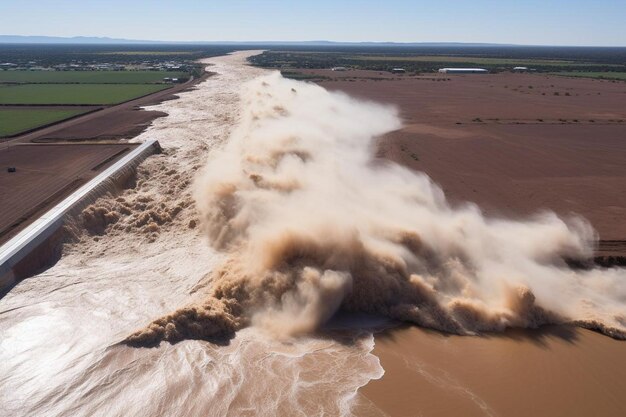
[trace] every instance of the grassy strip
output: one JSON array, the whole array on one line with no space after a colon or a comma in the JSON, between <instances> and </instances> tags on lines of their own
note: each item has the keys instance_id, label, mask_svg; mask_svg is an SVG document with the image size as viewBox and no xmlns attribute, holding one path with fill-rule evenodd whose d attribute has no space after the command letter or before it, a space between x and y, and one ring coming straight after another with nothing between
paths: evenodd
<instances>
[{"instance_id":1,"label":"grassy strip","mask_svg":"<svg viewBox=\"0 0 626 417\"><path fill-rule=\"evenodd\" d=\"M552 72L551 75L574 77L591 78L596 79L619 80L626 81L626 72Z\"/></svg>"},{"instance_id":2,"label":"grassy strip","mask_svg":"<svg viewBox=\"0 0 626 417\"><path fill-rule=\"evenodd\" d=\"M0 104L21 104L42 105L51 104L74 105L103 105L116 104L159 91L170 87L169 85L157 84L113 84L109 85L101 84L26 84L24 85L8 85L0 86Z\"/></svg>"},{"instance_id":3,"label":"grassy strip","mask_svg":"<svg viewBox=\"0 0 626 417\"><path fill-rule=\"evenodd\" d=\"M91 110L78 109L74 110L36 109L0 109L0 137L9 136L13 135L55 122L63 120L86 112Z\"/></svg>"},{"instance_id":4,"label":"grassy strip","mask_svg":"<svg viewBox=\"0 0 626 417\"><path fill-rule=\"evenodd\" d=\"M0 71L0 83L77 83L96 84L100 83L117 84L135 84L156 83L163 82L163 78L189 78L189 74L178 71Z\"/></svg>"}]
</instances>

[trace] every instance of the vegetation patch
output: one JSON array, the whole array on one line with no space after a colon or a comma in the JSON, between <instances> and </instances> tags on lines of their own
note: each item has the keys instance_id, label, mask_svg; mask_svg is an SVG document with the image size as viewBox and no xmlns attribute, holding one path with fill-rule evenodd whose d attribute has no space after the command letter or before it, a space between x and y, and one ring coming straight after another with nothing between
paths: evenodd
<instances>
[{"instance_id":1,"label":"vegetation patch","mask_svg":"<svg viewBox=\"0 0 626 417\"><path fill-rule=\"evenodd\" d=\"M256 65L269 68L294 69L302 68L321 69L340 66L349 68L382 71L387 71L400 67L409 72L433 72L444 67L483 67L493 72L510 71L517 66L524 66L538 72L571 71L591 72L618 71L626 71L622 55L607 51L579 49L559 49L550 57L551 48L467 48L458 50L430 48L388 48L388 53L375 50L353 48L349 50L323 50L318 51L306 50L272 50L250 58L251 62ZM448 50L452 53L437 53L435 52Z\"/></svg>"},{"instance_id":2,"label":"vegetation patch","mask_svg":"<svg viewBox=\"0 0 626 417\"><path fill-rule=\"evenodd\" d=\"M329 79L329 77L320 75L309 74L301 73L303 72L291 71L281 71L281 75L286 78L297 80L301 80L305 81L310 80L310 81L315 80L320 80Z\"/></svg>"},{"instance_id":3,"label":"vegetation patch","mask_svg":"<svg viewBox=\"0 0 626 417\"><path fill-rule=\"evenodd\" d=\"M89 110L80 109L72 110L40 109L0 109L0 137L10 136L42 126L59 121L84 113Z\"/></svg>"},{"instance_id":4,"label":"vegetation patch","mask_svg":"<svg viewBox=\"0 0 626 417\"><path fill-rule=\"evenodd\" d=\"M0 85L0 104L41 105L57 104L64 105L105 105L116 104L159 91L171 87L164 84L114 84L110 85L102 84L25 84L21 85Z\"/></svg>"},{"instance_id":5,"label":"vegetation patch","mask_svg":"<svg viewBox=\"0 0 626 417\"><path fill-rule=\"evenodd\" d=\"M164 78L177 78L182 81L189 78L189 74L184 72L170 71L0 71L0 83L66 83L71 84L75 83L98 84L129 84L160 83L164 82Z\"/></svg>"}]
</instances>

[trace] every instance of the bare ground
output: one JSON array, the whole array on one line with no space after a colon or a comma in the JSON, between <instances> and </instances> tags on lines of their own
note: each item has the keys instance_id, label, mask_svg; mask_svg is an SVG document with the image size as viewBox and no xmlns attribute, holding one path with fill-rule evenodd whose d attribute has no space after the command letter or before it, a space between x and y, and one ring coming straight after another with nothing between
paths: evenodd
<instances>
[{"instance_id":1,"label":"bare ground","mask_svg":"<svg viewBox=\"0 0 626 417\"><path fill-rule=\"evenodd\" d=\"M366 73L349 81L339 79L320 82L327 89L344 91L354 96L397 105L405 122L405 127L382 138L379 145L378 156L398 162L413 169L425 172L440 185L453 203L474 202L490 215L520 217L528 216L541 210L552 210L563 216L578 214L588 219L599 233L602 243L599 254L626 254L626 159L626 83L594 80L564 78L530 74L509 74L418 77L396 77L378 81L369 79L378 73Z\"/></svg>"},{"instance_id":2,"label":"bare ground","mask_svg":"<svg viewBox=\"0 0 626 417\"><path fill-rule=\"evenodd\" d=\"M120 157L128 152L136 145L132 144L72 145L30 145L24 144L13 146L0 150L0 202L0 244L8 240L46 211L91 179ZM15 167L17 172L9 173L7 167Z\"/></svg>"}]
</instances>

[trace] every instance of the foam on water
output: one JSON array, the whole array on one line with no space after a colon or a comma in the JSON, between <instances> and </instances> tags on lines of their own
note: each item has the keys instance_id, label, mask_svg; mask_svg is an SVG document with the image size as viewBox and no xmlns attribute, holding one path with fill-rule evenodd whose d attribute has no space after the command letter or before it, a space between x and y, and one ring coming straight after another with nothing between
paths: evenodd
<instances>
[{"instance_id":1,"label":"foam on water","mask_svg":"<svg viewBox=\"0 0 626 417\"><path fill-rule=\"evenodd\" d=\"M251 51L208 60L217 74L193 90L153 108L169 113L135 140L158 139L165 150L163 155L150 158L140 168L136 186L117 197L100 199L78 218L75 230L80 241L67 246L63 258L51 269L16 286L0 303L0 416L80 416L231 415L293 415L348 414L356 388L383 374L379 362L371 353L374 338L367 333L342 336L348 340L308 337L295 342L277 341L253 328L240 332L224 346L193 340L151 349L135 349L119 343L132 332L154 318L193 300L197 285L222 259L198 232L190 183L212 149L223 146L241 111L240 85L264 72L243 64Z\"/></svg>"},{"instance_id":2,"label":"foam on water","mask_svg":"<svg viewBox=\"0 0 626 417\"><path fill-rule=\"evenodd\" d=\"M348 415L354 407L357 389L384 372L372 352L373 335L357 330L330 330L324 326L337 311L374 314L446 332L466 335L553 323L574 323L619 338L626 338L626 277L624 269L571 269L568 260L586 261L593 252L595 232L583 218L560 219L551 212L520 220L486 218L476 205L452 206L426 175L373 159L376 138L402 125L395 108L358 101L315 85L283 79L281 75L242 65L248 53L211 59L216 75L176 100L155 107L168 113L137 139L157 138L166 151L146 161L139 170L136 186L115 197L101 198L77 217L73 230L79 242L68 245L60 262L46 272L19 284L0 303L0 415L140 415ZM379 413L373 405L367 414Z\"/></svg>"}]
</instances>

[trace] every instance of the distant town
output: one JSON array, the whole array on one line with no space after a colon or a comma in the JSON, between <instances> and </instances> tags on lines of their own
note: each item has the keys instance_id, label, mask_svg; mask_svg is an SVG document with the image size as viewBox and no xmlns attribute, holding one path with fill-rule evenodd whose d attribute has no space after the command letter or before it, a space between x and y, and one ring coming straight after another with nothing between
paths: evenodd
<instances>
[{"instance_id":1,"label":"distant town","mask_svg":"<svg viewBox=\"0 0 626 417\"><path fill-rule=\"evenodd\" d=\"M145 61L133 63L94 62L76 60L66 63L61 63L49 65L45 65L40 62L34 60L25 62L4 62L0 63L0 70L11 71L108 71L172 71L191 72L193 65L182 61L165 61L161 62Z\"/></svg>"}]
</instances>

